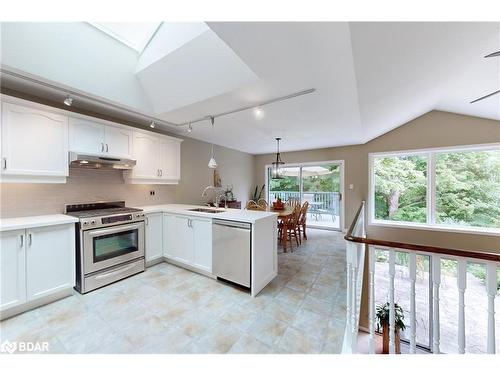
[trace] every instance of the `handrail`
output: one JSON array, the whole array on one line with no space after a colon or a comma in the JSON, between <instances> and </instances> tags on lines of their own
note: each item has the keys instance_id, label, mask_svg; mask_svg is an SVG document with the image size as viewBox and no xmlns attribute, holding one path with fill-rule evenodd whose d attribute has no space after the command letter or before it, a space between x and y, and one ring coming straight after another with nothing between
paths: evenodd
<instances>
[{"instance_id":1,"label":"handrail","mask_svg":"<svg viewBox=\"0 0 500 375\"><path fill-rule=\"evenodd\" d=\"M350 227L344 238L346 240L351 242L368 244L369 245L375 245L393 248L405 249L415 251L419 251L438 254L456 256L483 260L487 261L500 262L500 254L484 252L478 252L467 250L454 249L417 244L383 240L353 236L353 232L356 224L359 220L359 216L365 204L364 200L360 206Z\"/></svg>"}]
</instances>

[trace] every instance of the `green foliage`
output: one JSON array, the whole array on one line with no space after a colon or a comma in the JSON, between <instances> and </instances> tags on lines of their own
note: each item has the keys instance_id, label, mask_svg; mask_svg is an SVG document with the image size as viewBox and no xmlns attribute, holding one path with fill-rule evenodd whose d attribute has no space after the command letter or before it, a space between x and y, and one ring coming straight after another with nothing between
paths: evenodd
<instances>
[{"instance_id":1,"label":"green foliage","mask_svg":"<svg viewBox=\"0 0 500 375\"><path fill-rule=\"evenodd\" d=\"M329 169L332 173L324 175L314 176L303 176L303 192L336 192L340 191L340 171L338 165L322 165L322 167ZM299 176L285 176L281 179L275 179L269 178L269 185L270 191L287 191L298 192L300 187Z\"/></svg>"},{"instance_id":2,"label":"green foliage","mask_svg":"<svg viewBox=\"0 0 500 375\"><path fill-rule=\"evenodd\" d=\"M377 326L377 330L380 331L381 326L385 324L389 325L389 309L390 305L388 301L387 303L377 306L376 311ZM406 327L404 321L404 313L402 307L395 303L395 326L403 331Z\"/></svg>"},{"instance_id":3,"label":"green foliage","mask_svg":"<svg viewBox=\"0 0 500 375\"><path fill-rule=\"evenodd\" d=\"M259 192L259 188L258 184L255 188L255 190L252 197L252 200L256 202L262 197L262 194L264 190L265 186L265 184L263 184Z\"/></svg>"},{"instance_id":4,"label":"green foliage","mask_svg":"<svg viewBox=\"0 0 500 375\"><path fill-rule=\"evenodd\" d=\"M375 182L376 191L375 192L375 217L379 219L400 221L421 222L426 222L426 176L427 162L425 157L419 156L403 156L399 157L389 157L377 158L374 160Z\"/></svg>"},{"instance_id":5,"label":"green foliage","mask_svg":"<svg viewBox=\"0 0 500 375\"><path fill-rule=\"evenodd\" d=\"M495 151L442 153L436 157L436 200L437 216L436 221L439 223L477 226L484 227L500 227L500 150Z\"/></svg>"},{"instance_id":6,"label":"green foliage","mask_svg":"<svg viewBox=\"0 0 500 375\"><path fill-rule=\"evenodd\" d=\"M456 152L445 152L436 154L436 222L443 224L465 225L500 228L500 149L490 151ZM374 160L375 186L375 215L376 219L426 223L427 162L426 157L413 155L414 156L381 157Z\"/></svg>"}]
</instances>

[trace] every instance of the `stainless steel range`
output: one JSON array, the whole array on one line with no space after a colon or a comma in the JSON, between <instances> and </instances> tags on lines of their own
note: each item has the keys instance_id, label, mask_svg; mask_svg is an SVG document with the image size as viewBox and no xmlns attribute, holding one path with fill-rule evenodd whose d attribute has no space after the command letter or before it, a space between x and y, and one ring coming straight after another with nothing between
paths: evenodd
<instances>
[{"instance_id":1,"label":"stainless steel range","mask_svg":"<svg viewBox=\"0 0 500 375\"><path fill-rule=\"evenodd\" d=\"M83 294L145 270L145 214L139 209L125 207L125 201L117 201L115 202L104 202L66 205L65 214L77 217L79 221L76 225L76 290Z\"/></svg>"}]
</instances>

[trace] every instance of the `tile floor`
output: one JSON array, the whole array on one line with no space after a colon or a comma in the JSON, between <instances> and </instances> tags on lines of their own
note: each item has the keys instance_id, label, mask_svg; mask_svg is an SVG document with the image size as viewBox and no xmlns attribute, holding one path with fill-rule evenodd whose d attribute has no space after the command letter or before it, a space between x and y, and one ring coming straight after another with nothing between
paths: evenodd
<instances>
[{"instance_id":1,"label":"tile floor","mask_svg":"<svg viewBox=\"0 0 500 375\"><path fill-rule=\"evenodd\" d=\"M279 252L279 275L255 298L235 288L178 267L164 263L149 268L145 272L83 296L77 293L72 296L14 317L0 323L0 341L49 342L49 353L340 353L344 331L346 306L345 248L341 233L317 230L309 230L309 239L291 253Z\"/></svg>"}]
</instances>

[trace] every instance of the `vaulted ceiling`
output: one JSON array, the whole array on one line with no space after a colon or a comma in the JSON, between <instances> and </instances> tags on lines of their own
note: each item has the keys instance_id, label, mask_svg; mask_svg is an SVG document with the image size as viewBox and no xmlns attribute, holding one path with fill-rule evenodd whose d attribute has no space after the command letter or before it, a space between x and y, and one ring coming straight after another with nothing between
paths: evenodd
<instances>
[{"instance_id":1,"label":"vaulted ceiling","mask_svg":"<svg viewBox=\"0 0 500 375\"><path fill-rule=\"evenodd\" d=\"M162 23L143 51L138 51L88 23L2 23L2 67L27 74L174 123L184 123L194 119L231 110L313 87L314 93L264 106L260 116L249 110L217 118L213 130L208 121L193 124L193 133L186 134L186 126L173 130L192 137L254 154L274 152L276 137L283 137L282 150L288 151L364 143L431 110L440 110L500 120L500 94L470 105L470 101L500 88L500 57L484 59L485 55L500 50L500 23L399 23L317 22L313 23L210 22L206 23Z\"/></svg>"}]
</instances>

